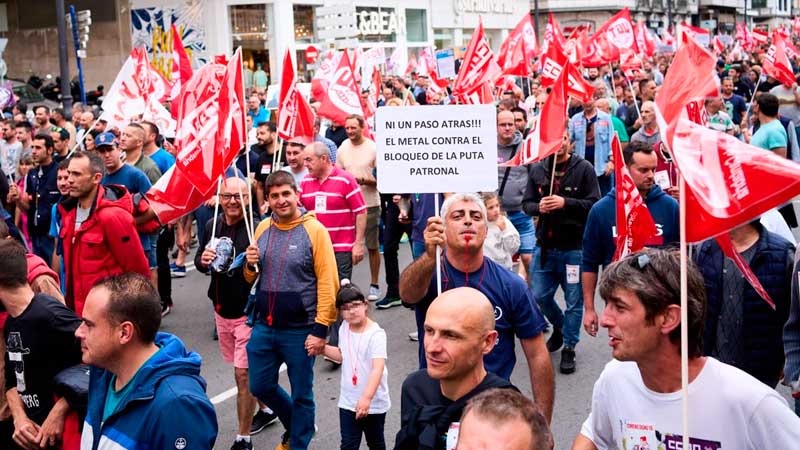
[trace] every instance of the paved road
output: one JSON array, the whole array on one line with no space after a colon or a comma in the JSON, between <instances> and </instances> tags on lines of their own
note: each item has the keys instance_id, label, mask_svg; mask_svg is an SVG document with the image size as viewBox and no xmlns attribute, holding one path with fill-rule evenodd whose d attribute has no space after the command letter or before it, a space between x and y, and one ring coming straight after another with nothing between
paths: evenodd
<instances>
[{"instance_id":1,"label":"paved road","mask_svg":"<svg viewBox=\"0 0 800 450\"><path fill-rule=\"evenodd\" d=\"M228 449L236 436L236 426L233 369L222 361L217 342L212 340L213 322L211 304L206 295L209 278L195 271L190 271L184 279L173 279L175 309L164 319L162 330L177 334L189 347L203 356L202 374L208 383L207 391L217 410L219 429L216 449ZM568 449L590 410L591 394L594 382L611 356L605 334L602 330L596 339L584 334L577 350L578 371L571 375L561 375L557 369L560 354L553 354L553 364L556 368L556 399L552 427L557 449ZM393 405L387 417L385 431L387 445L391 448L400 424L400 389L404 376L417 369L417 344L407 339L407 334L415 329L413 311L400 307L387 310L372 310L372 317L386 330L388 338L388 362L390 393ZM317 433L311 444L310 449L328 450L339 448L339 429L337 404L340 372L319 357L315 366L315 388ZM273 449L284 429L277 423L252 438L256 449ZM521 348L517 347L517 366L511 381L530 396L530 382ZM354 269L354 282L362 288L368 285L369 277L368 266L363 262ZM411 260L409 247L403 246L400 256L400 266L405 267ZM280 378L281 383L288 391L288 380L284 372ZM367 449L366 444L362 442L362 448Z\"/></svg>"}]
</instances>

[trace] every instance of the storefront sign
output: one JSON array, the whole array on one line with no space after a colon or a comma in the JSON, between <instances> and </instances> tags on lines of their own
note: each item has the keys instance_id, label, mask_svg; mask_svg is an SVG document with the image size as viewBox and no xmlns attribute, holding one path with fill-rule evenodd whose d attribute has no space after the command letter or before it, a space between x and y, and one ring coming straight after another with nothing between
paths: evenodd
<instances>
[{"instance_id":1,"label":"storefront sign","mask_svg":"<svg viewBox=\"0 0 800 450\"><path fill-rule=\"evenodd\" d=\"M456 14L473 13L496 14L514 14L514 0L453 0L454 9Z\"/></svg>"},{"instance_id":2,"label":"storefront sign","mask_svg":"<svg viewBox=\"0 0 800 450\"><path fill-rule=\"evenodd\" d=\"M405 32L405 17L398 14L393 8L372 8L368 7L360 8L356 7L357 29L360 36L367 36L401 34Z\"/></svg>"}]
</instances>

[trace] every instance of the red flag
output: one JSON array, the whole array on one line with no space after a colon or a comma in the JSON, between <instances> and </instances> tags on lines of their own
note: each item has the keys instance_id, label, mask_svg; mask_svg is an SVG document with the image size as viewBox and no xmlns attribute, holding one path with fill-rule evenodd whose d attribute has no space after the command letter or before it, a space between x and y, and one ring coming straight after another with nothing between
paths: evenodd
<instances>
[{"instance_id":1,"label":"red flag","mask_svg":"<svg viewBox=\"0 0 800 450\"><path fill-rule=\"evenodd\" d=\"M684 119L678 121L672 144L673 158L687 183L687 216L693 219L687 226L687 241L698 242L725 232L789 201L800 193L800 165L766 150L746 144L725 133L717 132Z\"/></svg>"},{"instance_id":2,"label":"red flag","mask_svg":"<svg viewBox=\"0 0 800 450\"><path fill-rule=\"evenodd\" d=\"M643 63L640 57L631 51L622 51L620 54L620 65L627 77L631 79L638 79L638 76L643 72Z\"/></svg>"},{"instance_id":3,"label":"red flag","mask_svg":"<svg viewBox=\"0 0 800 450\"><path fill-rule=\"evenodd\" d=\"M551 42L548 46L546 51L541 58L541 87L546 88L555 83L562 71L568 60L567 56L564 54L563 49L559 43L555 42Z\"/></svg>"},{"instance_id":4,"label":"red flag","mask_svg":"<svg viewBox=\"0 0 800 450\"><path fill-rule=\"evenodd\" d=\"M582 54L581 66L585 67L599 67L607 65L620 59L619 49L608 40L605 33L596 33L592 36L584 35L581 42Z\"/></svg>"},{"instance_id":5,"label":"red flag","mask_svg":"<svg viewBox=\"0 0 800 450\"><path fill-rule=\"evenodd\" d=\"M446 79L439 78L439 76L435 69L429 72L431 81L426 92L426 98L428 103L432 103L432 100L435 95L442 94L446 94L446 89L450 82Z\"/></svg>"},{"instance_id":6,"label":"red flag","mask_svg":"<svg viewBox=\"0 0 800 450\"><path fill-rule=\"evenodd\" d=\"M198 70L186 85L186 95L182 95L183 111L188 111L187 116L180 118L180 129L175 143L180 147L176 160L176 165L169 169L146 194L151 206L162 223L168 223L192 211L213 195L217 180L231 164L238 151L246 144L245 127L245 110L241 50L237 49L230 61L223 65L218 62L211 63Z\"/></svg>"},{"instance_id":7,"label":"red flag","mask_svg":"<svg viewBox=\"0 0 800 450\"><path fill-rule=\"evenodd\" d=\"M171 110L173 117L177 119L180 114L178 110L181 103L180 98L183 88L187 84L193 73L191 62L187 54L177 27L173 24L171 29L172 33L173 52L172 53L172 70L171 77L172 89L170 94L170 98L173 103Z\"/></svg>"},{"instance_id":8,"label":"red flag","mask_svg":"<svg viewBox=\"0 0 800 450\"><path fill-rule=\"evenodd\" d=\"M765 73L783 84L790 86L795 83L795 77L793 73L791 64L786 54L783 39L778 33L773 33L773 39L763 63Z\"/></svg>"},{"instance_id":9,"label":"red flag","mask_svg":"<svg viewBox=\"0 0 800 450\"><path fill-rule=\"evenodd\" d=\"M224 65L218 62L210 63L198 70L185 86L181 99L181 112L176 139L176 146L179 150L176 160L176 167L197 190L204 195L213 190L217 179L231 163L236 154L244 146L244 113L243 86L240 53L238 49L233 58Z\"/></svg>"},{"instance_id":10,"label":"red flag","mask_svg":"<svg viewBox=\"0 0 800 450\"><path fill-rule=\"evenodd\" d=\"M359 91L354 78L346 49L342 55L337 68L330 78L330 84L326 92L323 93L321 98L316 99L322 102L318 111L318 115L329 119L340 125L344 125L346 117L352 114L364 115Z\"/></svg>"},{"instance_id":11,"label":"red flag","mask_svg":"<svg viewBox=\"0 0 800 450\"><path fill-rule=\"evenodd\" d=\"M327 96L328 87L339 64L341 56L341 53L336 53L332 51L328 51L322 60L318 69L312 79L311 86L311 95L318 101Z\"/></svg>"},{"instance_id":12,"label":"red flag","mask_svg":"<svg viewBox=\"0 0 800 450\"><path fill-rule=\"evenodd\" d=\"M716 54L719 55L723 53L725 48L724 44L723 43L719 38L718 36L715 36L713 40L714 49Z\"/></svg>"},{"instance_id":13,"label":"red flag","mask_svg":"<svg viewBox=\"0 0 800 450\"><path fill-rule=\"evenodd\" d=\"M757 44L767 44L769 36L767 32L763 30L759 29L753 29L750 35L751 39Z\"/></svg>"},{"instance_id":14,"label":"red flag","mask_svg":"<svg viewBox=\"0 0 800 450\"><path fill-rule=\"evenodd\" d=\"M500 74L501 70L497 64L493 53L486 38L481 21L479 21L478 27L475 29L464 56L463 61L454 84L453 91L453 95L458 96L464 96L475 91L487 82L494 82L495 78Z\"/></svg>"},{"instance_id":15,"label":"red flag","mask_svg":"<svg viewBox=\"0 0 800 450\"><path fill-rule=\"evenodd\" d=\"M503 74L509 75L530 76L532 73L532 63L538 51L537 41L534 28L529 13L525 13L522 19L511 32L501 46L498 53L497 63L501 68Z\"/></svg>"},{"instance_id":16,"label":"red flag","mask_svg":"<svg viewBox=\"0 0 800 450\"><path fill-rule=\"evenodd\" d=\"M701 28L692 26L685 23L679 24L679 29L681 32L681 40L680 44L684 43L685 36L690 37L705 48L710 44L710 32L706 29Z\"/></svg>"},{"instance_id":17,"label":"red flag","mask_svg":"<svg viewBox=\"0 0 800 450\"><path fill-rule=\"evenodd\" d=\"M698 99L703 100L707 97L714 97L718 95L719 89L713 75L715 71L716 58L687 36L687 40L676 54L669 70L656 96L656 104L666 126L660 127L662 135L666 134L664 142L670 143L675 123L687 104Z\"/></svg>"},{"instance_id":18,"label":"red flag","mask_svg":"<svg viewBox=\"0 0 800 450\"><path fill-rule=\"evenodd\" d=\"M734 247L729 234L725 233L716 237L716 241L725 256L734 261L737 267L745 278L759 295L774 309L776 308L775 304L760 282L741 255Z\"/></svg>"},{"instance_id":19,"label":"red flag","mask_svg":"<svg viewBox=\"0 0 800 450\"><path fill-rule=\"evenodd\" d=\"M640 21L636 25L634 29L637 45L640 54L643 54L648 57L652 57L655 53L656 49L656 43L651 35L644 22Z\"/></svg>"},{"instance_id":20,"label":"red flag","mask_svg":"<svg viewBox=\"0 0 800 450\"><path fill-rule=\"evenodd\" d=\"M279 137L285 140L297 137L303 137L313 140L314 113L310 106L296 87L295 75L289 50L287 49L284 60L283 71L281 82L278 116L277 130Z\"/></svg>"},{"instance_id":21,"label":"red flag","mask_svg":"<svg viewBox=\"0 0 800 450\"><path fill-rule=\"evenodd\" d=\"M545 30L545 36L543 42L542 53L546 52L551 45L557 45L562 50L566 43L566 40L561 29L559 24L555 19L551 11L549 14L548 23Z\"/></svg>"},{"instance_id":22,"label":"red flag","mask_svg":"<svg viewBox=\"0 0 800 450\"><path fill-rule=\"evenodd\" d=\"M615 134L612 140L612 148L615 165L616 195L616 250L612 261L616 261L642 249L651 238L657 235L658 231L650 213L632 178L624 162L621 146L617 135Z\"/></svg>"},{"instance_id":23,"label":"red flag","mask_svg":"<svg viewBox=\"0 0 800 450\"><path fill-rule=\"evenodd\" d=\"M563 143L565 128L568 119L567 115L568 77L570 70L565 70L558 78L544 104L540 115L535 117L532 123L532 127L522 146L513 158L502 165L510 167L531 164L541 160L559 151Z\"/></svg>"},{"instance_id":24,"label":"red flag","mask_svg":"<svg viewBox=\"0 0 800 450\"><path fill-rule=\"evenodd\" d=\"M639 52L636 41L630 14L628 8L625 8L612 17L598 29L595 35L598 39L606 39L617 51L626 50L631 50L635 53Z\"/></svg>"},{"instance_id":25,"label":"red flag","mask_svg":"<svg viewBox=\"0 0 800 450\"><path fill-rule=\"evenodd\" d=\"M575 65L568 63L567 64L566 70L568 82L568 90L567 92L569 96L577 98L582 102L587 102L593 98L594 86L585 79Z\"/></svg>"}]
</instances>

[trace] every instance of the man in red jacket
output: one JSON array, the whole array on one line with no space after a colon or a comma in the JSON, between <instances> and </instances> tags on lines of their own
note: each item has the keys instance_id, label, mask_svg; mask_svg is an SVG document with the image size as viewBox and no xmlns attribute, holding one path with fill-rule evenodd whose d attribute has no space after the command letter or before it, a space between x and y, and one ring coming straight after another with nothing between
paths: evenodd
<instances>
[{"instance_id":1,"label":"man in red jacket","mask_svg":"<svg viewBox=\"0 0 800 450\"><path fill-rule=\"evenodd\" d=\"M63 220L60 235L64 248L64 260L66 276L66 287L65 298L68 305L81 317L86 296L93 285L102 278L126 272L135 272L149 277L149 267L136 230L132 213L132 201L130 195L123 187L114 185L101 186L104 169L103 159L93 153L76 151L71 158L68 169L69 197L61 201L58 206Z\"/></svg>"}]
</instances>

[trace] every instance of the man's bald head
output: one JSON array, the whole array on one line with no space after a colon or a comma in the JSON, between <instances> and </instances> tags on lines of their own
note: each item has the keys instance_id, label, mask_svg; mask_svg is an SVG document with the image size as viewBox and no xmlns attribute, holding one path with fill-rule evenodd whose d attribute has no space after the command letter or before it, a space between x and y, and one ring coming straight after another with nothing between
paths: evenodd
<instances>
[{"instance_id":1,"label":"man's bald head","mask_svg":"<svg viewBox=\"0 0 800 450\"><path fill-rule=\"evenodd\" d=\"M444 292L432 302L428 310L428 315L435 314L444 314L452 316L458 316L465 325L470 329L478 333L482 334L495 329L494 308L489 300L482 292L470 287L458 287Z\"/></svg>"},{"instance_id":2,"label":"man's bald head","mask_svg":"<svg viewBox=\"0 0 800 450\"><path fill-rule=\"evenodd\" d=\"M463 380L468 380L484 372L483 357L491 351L496 343L497 335L495 329L494 308L486 296L476 289L463 287L446 291L432 302L427 311L424 327L424 347L429 377L457 385Z\"/></svg>"}]
</instances>

